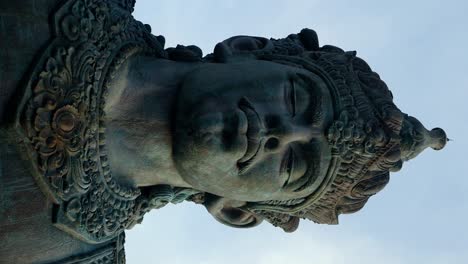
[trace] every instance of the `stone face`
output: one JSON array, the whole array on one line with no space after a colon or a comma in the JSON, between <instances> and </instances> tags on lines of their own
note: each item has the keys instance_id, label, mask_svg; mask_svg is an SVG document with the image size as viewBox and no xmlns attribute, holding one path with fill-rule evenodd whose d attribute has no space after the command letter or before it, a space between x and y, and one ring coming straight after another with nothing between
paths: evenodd
<instances>
[{"instance_id":1,"label":"stone face","mask_svg":"<svg viewBox=\"0 0 468 264\"><path fill-rule=\"evenodd\" d=\"M30 1L7 4L1 9L0 78L3 85L0 96L1 137L0 156L0 228L0 259L5 263L53 262L68 263L120 263L124 262L123 243L124 231L141 222L148 211L187 200L203 204L218 222L235 227L253 227L265 220L289 233L296 229L301 218L327 224L337 224L339 214L359 211L370 197L386 186L391 172L400 170L404 162L415 157L428 146L439 151L448 139L440 127L429 131L415 118L403 113L394 105L392 94L377 74L354 53L329 45L320 46L317 34L308 28L282 39L268 39L260 37L236 36L219 43L212 53L204 57L197 46L180 46L164 49L164 37L151 35L151 28L132 18L134 1L118 0L97 1L69 0L65 1Z\"/></svg>"}]
</instances>

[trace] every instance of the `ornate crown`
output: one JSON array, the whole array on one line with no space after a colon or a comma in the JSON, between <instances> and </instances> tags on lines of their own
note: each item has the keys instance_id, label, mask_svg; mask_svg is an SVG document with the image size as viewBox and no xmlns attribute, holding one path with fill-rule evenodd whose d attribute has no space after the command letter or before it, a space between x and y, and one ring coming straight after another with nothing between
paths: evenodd
<instances>
[{"instance_id":1,"label":"ornate crown","mask_svg":"<svg viewBox=\"0 0 468 264\"><path fill-rule=\"evenodd\" d=\"M267 60L303 68L315 73L327 81L334 101L335 120L328 129L328 140L332 150L332 156L326 177L316 192L305 198L286 201L273 201L250 203L245 208L261 216L274 225L282 228L289 233L298 228L299 218L306 218L317 223L338 224L338 214L355 212L363 208L369 197L382 190L389 180L389 172L401 169L403 161L413 158L428 146L439 151L446 144L447 138L444 131L438 127L428 132L416 118L406 115L395 106L392 94L377 73L373 72L366 62L356 56L356 52L346 52L337 47L327 45L320 47L317 35L313 30L305 29L298 34L293 34L283 39L268 39L257 37L239 36L228 39L218 44L213 54L208 55L205 59L224 62L234 58L254 56L259 59Z\"/></svg>"}]
</instances>

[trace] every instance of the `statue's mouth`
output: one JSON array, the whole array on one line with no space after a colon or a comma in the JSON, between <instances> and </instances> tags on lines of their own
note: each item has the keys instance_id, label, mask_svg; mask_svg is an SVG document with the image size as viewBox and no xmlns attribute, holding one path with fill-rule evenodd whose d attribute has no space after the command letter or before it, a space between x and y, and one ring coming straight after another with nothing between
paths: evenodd
<instances>
[{"instance_id":1,"label":"statue's mouth","mask_svg":"<svg viewBox=\"0 0 468 264\"><path fill-rule=\"evenodd\" d=\"M238 104L239 109L246 115L247 121L248 126L246 135L247 139L247 149L243 157L238 160L237 164L239 168L239 173L245 172L250 166L253 162L256 156L260 150L261 145L260 131L261 133L262 123L260 117L250 102L244 97L242 97Z\"/></svg>"}]
</instances>

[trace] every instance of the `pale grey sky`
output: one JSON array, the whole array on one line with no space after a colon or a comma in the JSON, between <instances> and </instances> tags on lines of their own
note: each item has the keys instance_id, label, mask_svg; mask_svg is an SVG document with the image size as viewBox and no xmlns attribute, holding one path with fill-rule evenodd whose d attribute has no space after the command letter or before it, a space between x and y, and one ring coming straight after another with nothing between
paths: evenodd
<instances>
[{"instance_id":1,"label":"pale grey sky","mask_svg":"<svg viewBox=\"0 0 468 264\"><path fill-rule=\"evenodd\" d=\"M196 264L227 263L257 263L261 264L292 263L296 264L387 263L468 264L468 174L466 170L468 142L466 137L468 132L468 1L405 0L380 1L370 0L338 1L312 0L297 1L253 0L197 0L137 0L135 18L151 25L154 34L165 35L167 46L196 44L209 54L216 43L234 35L251 35L280 38L308 27L317 31L321 45L332 44L347 50L356 50L382 78L390 88L400 109L418 118L429 128L441 126L453 141L442 151L427 150L416 159L405 164L401 172L392 174L390 182L382 192L370 199L365 208L356 214L341 216L339 226L319 225L302 221L296 233L288 234L265 223L253 229L241 230L223 226L211 218L203 207L188 203L156 210L146 216L142 224L127 232L126 250L128 263L192 263Z\"/></svg>"}]
</instances>

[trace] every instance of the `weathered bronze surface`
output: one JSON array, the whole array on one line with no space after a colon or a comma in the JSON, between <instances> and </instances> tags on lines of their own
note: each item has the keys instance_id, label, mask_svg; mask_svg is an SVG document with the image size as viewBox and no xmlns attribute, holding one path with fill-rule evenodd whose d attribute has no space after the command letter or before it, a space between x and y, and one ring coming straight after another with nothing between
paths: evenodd
<instances>
[{"instance_id":1,"label":"weathered bronze surface","mask_svg":"<svg viewBox=\"0 0 468 264\"><path fill-rule=\"evenodd\" d=\"M447 138L442 129L436 128L429 131L415 118L403 113L394 105L391 92L375 72L354 53L329 45L320 46L316 32L308 28L280 40L237 35L216 45L213 53L203 57L197 46L180 46L164 49L164 37L152 35L150 27L132 18L134 1L116 0L70 0L57 3L48 0L37 25L30 22L26 25L43 37L41 45L24 47L23 60L29 61L29 68L15 68L12 72L17 80L9 83L2 101L1 151L2 215L0 237L5 244L0 251L7 263L60 261L70 263L119 263L124 261L123 244L124 231L141 222L146 211L187 200L202 204L221 223L235 227L253 227L265 220L289 233L296 229L301 218L327 224L337 224L339 214L356 212L389 182L389 173L400 170L404 162L415 157L428 146L437 150L445 146ZM18 237L32 234L69 244L68 249L59 253L61 247L47 241L21 258L11 253L12 248L34 247ZM14 200L16 195L25 195L31 202ZM53 251L47 256L39 256L41 250ZM40 229L31 232L26 226ZM8 70L2 61L2 72ZM2 54L2 60L11 58ZM52 225L59 229L48 229Z\"/></svg>"}]
</instances>

